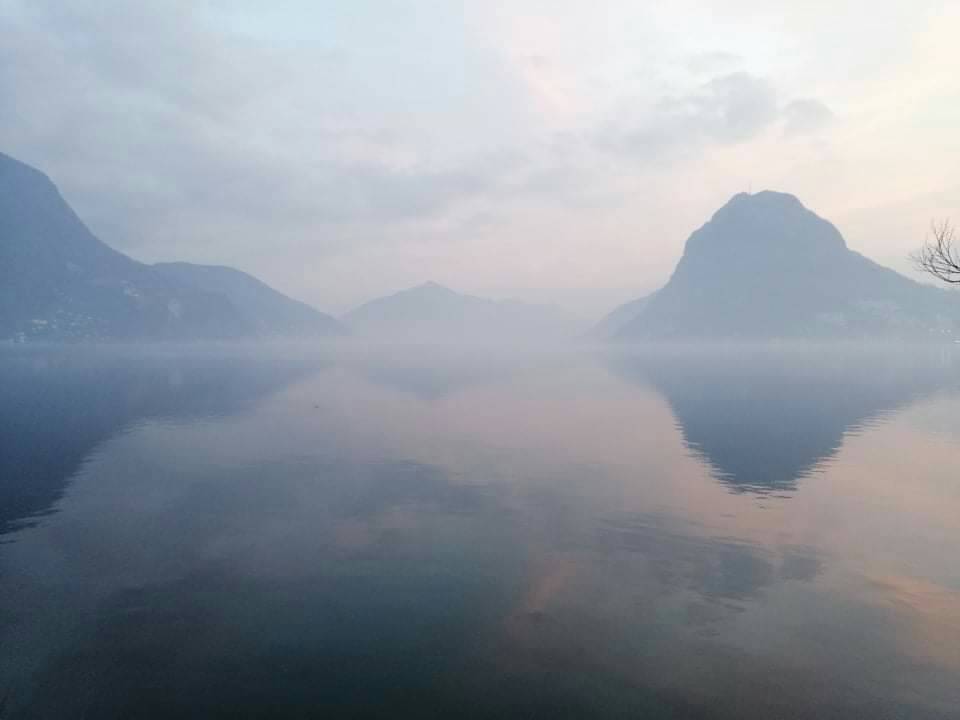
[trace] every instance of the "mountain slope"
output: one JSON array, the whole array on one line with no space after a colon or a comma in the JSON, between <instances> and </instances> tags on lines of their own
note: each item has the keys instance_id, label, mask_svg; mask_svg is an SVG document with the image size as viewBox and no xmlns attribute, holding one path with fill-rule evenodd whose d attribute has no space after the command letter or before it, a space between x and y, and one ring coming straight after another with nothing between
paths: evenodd
<instances>
[{"instance_id":1,"label":"mountain slope","mask_svg":"<svg viewBox=\"0 0 960 720\"><path fill-rule=\"evenodd\" d=\"M461 294L434 283L426 284L371 301L346 314L342 319L356 334L370 337L424 341L529 341L569 338L576 330L576 323L561 311L552 307L510 300L498 301Z\"/></svg>"},{"instance_id":2,"label":"mountain slope","mask_svg":"<svg viewBox=\"0 0 960 720\"><path fill-rule=\"evenodd\" d=\"M630 301L619 306L602 318L591 330L589 336L597 340L604 340L616 337L623 328L639 315L655 294L655 293Z\"/></svg>"},{"instance_id":3,"label":"mountain slope","mask_svg":"<svg viewBox=\"0 0 960 720\"><path fill-rule=\"evenodd\" d=\"M270 335L309 334L332 334L342 329L335 320L279 294L248 275L225 268L207 268L178 264L151 266L136 261L106 245L94 236L67 204L51 180L40 171L0 153L0 339L73 340L162 340L227 339Z\"/></svg>"},{"instance_id":4,"label":"mountain slope","mask_svg":"<svg viewBox=\"0 0 960 720\"><path fill-rule=\"evenodd\" d=\"M617 339L760 339L796 337L941 336L956 331L960 317L960 298L940 289L921 285L848 249L842 236L832 224L814 214L791 195L766 191L752 195L744 193L733 198L688 239L684 253L667 285L648 298L631 320L621 324L614 334Z\"/></svg>"},{"instance_id":5,"label":"mountain slope","mask_svg":"<svg viewBox=\"0 0 960 720\"><path fill-rule=\"evenodd\" d=\"M222 297L179 285L111 248L92 235L60 195L53 183L43 173L0 153L0 337L28 337L54 339L156 337L160 338L235 337L248 333L251 329L237 309Z\"/></svg>"},{"instance_id":6,"label":"mountain slope","mask_svg":"<svg viewBox=\"0 0 960 720\"><path fill-rule=\"evenodd\" d=\"M236 307L253 326L256 333L261 336L324 336L343 335L347 330L335 318L320 312L275 290L251 275L229 267L201 265L180 262L156 264L152 266L159 273L181 284L225 297Z\"/></svg>"}]
</instances>

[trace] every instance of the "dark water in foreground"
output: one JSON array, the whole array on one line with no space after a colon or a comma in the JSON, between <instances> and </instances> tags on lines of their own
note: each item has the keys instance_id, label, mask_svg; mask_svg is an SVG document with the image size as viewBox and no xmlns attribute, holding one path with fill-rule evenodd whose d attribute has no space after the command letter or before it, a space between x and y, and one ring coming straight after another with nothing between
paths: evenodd
<instances>
[{"instance_id":1,"label":"dark water in foreground","mask_svg":"<svg viewBox=\"0 0 960 720\"><path fill-rule=\"evenodd\" d=\"M683 354L506 353L320 350L268 354L170 349L150 351L3 351L0 355L0 718L596 717L600 718L957 718L960 707L960 359L938 350L911 357L845 352Z\"/></svg>"}]
</instances>

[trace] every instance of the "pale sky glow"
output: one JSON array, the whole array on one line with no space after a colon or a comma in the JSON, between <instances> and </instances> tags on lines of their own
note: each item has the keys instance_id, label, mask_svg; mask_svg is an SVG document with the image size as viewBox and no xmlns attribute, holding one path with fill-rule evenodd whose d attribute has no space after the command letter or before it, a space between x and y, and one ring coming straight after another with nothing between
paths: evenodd
<instances>
[{"instance_id":1,"label":"pale sky glow","mask_svg":"<svg viewBox=\"0 0 960 720\"><path fill-rule=\"evenodd\" d=\"M960 215L960 2L924 0L763 2L752 0L686 0L651 3L628 0L291 0L284 2L159 0L121 1L0 0L0 150L46 170L100 238L143 261L176 259L233 265L325 310L339 311L371 297L429 280L479 294L555 301L590 317L665 283L689 234L736 191L769 189L795 193L807 206L836 223L852 248L904 272L931 219Z\"/></svg>"}]
</instances>

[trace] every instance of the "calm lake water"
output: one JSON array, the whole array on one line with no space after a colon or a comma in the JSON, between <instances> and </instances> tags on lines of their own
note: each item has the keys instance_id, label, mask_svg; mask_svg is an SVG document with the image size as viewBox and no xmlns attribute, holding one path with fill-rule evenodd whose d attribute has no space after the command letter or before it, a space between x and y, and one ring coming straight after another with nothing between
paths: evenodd
<instances>
[{"instance_id":1,"label":"calm lake water","mask_svg":"<svg viewBox=\"0 0 960 720\"><path fill-rule=\"evenodd\" d=\"M438 349L217 350L5 350L0 353L0 718L561 718L960 718L960 354L946 349L904 354L842 350L771 351L521 352Z\"/></svg>"}]
</instances>

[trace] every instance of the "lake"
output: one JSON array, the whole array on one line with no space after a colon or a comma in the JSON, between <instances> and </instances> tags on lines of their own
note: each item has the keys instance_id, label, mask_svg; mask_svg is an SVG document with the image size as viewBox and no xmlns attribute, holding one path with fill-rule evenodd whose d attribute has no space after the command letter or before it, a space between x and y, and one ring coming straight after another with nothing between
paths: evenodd
<instances>
[{"instance_id":1,"label":"lake","mask_svg":"<svg viewBox=\"0 0 960 720\"><path fill-rule=\"evenodd\" d=\"M472 348L363 348L339 347L229 348L6 348L0 352L0 718L449 718L957 718L960 708L960 354L952 348L899 352L845 348L761 348L509 351Z\"/></svg>"}]
</instances>

